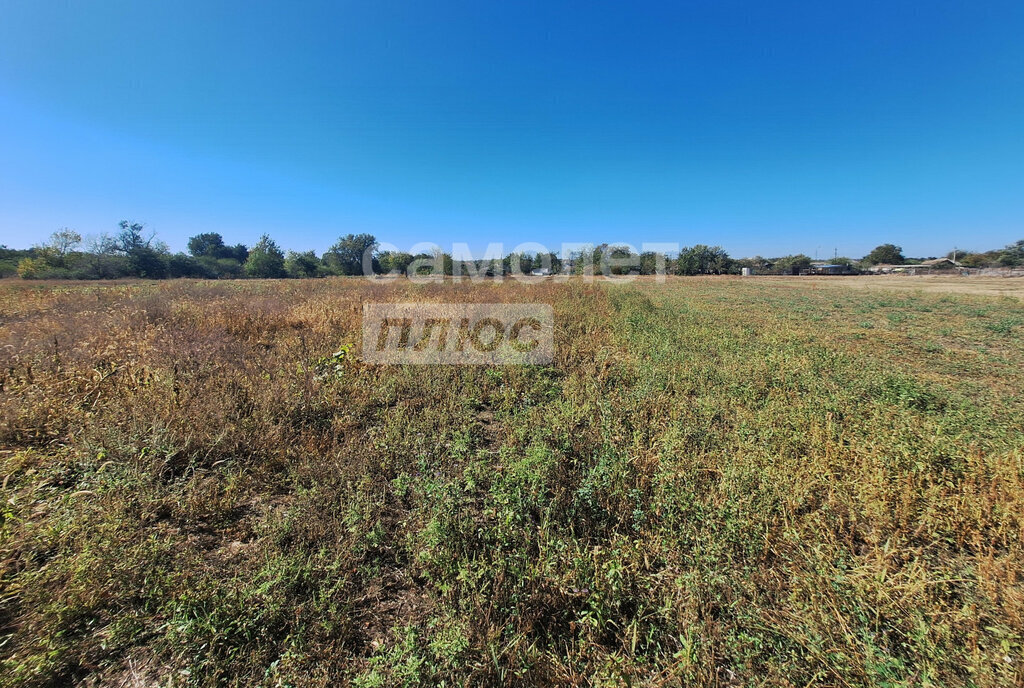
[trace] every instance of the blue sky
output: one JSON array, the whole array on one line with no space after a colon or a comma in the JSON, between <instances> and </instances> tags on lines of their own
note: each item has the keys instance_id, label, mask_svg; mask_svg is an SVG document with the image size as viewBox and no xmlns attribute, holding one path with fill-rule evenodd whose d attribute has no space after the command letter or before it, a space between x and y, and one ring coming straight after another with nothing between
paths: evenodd
<instances>
[{"instance_id":1,"label":"blue sky","mask_svg":"<svg viewBox=\"0 0 1024 688\"><path fill-rule=\"evenodd\" d=\"M0 243L25 248L65 225L88 235L115 229L120 218L144 222L176 251L195 233L219 230L227 241L251 244L265 231L287 248L324 250L340 233L367 232L404 248L418 242L486 244L537 241L554 248L564 241L714 243L737 255L863 255L878 243L894 241L910 255L937 255L952 248L993 249L1024 236L1024 2L665 2L432 2L226 3L57 2L0 0Z\"/></svg>"}]
</instances>

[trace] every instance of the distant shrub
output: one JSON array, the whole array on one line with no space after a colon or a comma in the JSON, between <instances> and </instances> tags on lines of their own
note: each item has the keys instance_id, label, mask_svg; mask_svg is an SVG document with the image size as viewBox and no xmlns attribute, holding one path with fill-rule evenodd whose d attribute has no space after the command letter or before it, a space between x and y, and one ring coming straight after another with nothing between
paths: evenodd
<instances>
[{"instance_id":1,"label":"distant shrub","mask_svg":"<svg viewBox=\"0 0 1024 688\"><path fill-rule=\"evenodd\" d=\"M17 275L23 279L37 279L41 277L41 273L45 271L48 267L46 261L40 258L24 258L17 264Z\"/></svg>"}]
</instances>

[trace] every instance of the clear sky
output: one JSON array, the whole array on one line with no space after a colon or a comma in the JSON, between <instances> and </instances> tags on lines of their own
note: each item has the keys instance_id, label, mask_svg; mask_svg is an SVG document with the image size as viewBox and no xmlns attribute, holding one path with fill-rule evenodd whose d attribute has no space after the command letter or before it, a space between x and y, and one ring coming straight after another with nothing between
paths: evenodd
<instances>
[{"instance_id":1,"label":"clear sky","mask_svg":"<svg viewBox=\"0 0 1024 688\"><path fill-rule=\"evenodd\" d=\"M468 242L476 251L488 242L539 241L555 249L561 241L719 243L735 256L797 253L860 256L880 242L898 243L908 255L939 255L954 247L988 250L1024 237L1024 4L1021 0L801 2L498 2L492 1L270 3L0 0L0 243L25 248L65 225L88 235L113 230L121 218L144 222L176 251L198 231L220 231L229 243L252 243L265 231L286 248L323 250L340 234L366 232L404 248L418 241Z\"/></svg>"}]
</instances>

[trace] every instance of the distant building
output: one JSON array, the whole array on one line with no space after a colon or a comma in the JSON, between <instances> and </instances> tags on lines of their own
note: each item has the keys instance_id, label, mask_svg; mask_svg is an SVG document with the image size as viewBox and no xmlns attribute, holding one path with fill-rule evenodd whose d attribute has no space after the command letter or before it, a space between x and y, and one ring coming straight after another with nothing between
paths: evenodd
<instances>
[{"instance_id":1,"label":"distant building","mask_svg":"<svg viewBox=\"0 0 1024 688\"><path fill-rule=\"evenodd\" d=\"M960 263L949 258L935 258L937 259L927 260L922 262L920 267L924 267L931 271L958 270L962 267Z\"/></svg>"},{"instance_id":2,"label":"distant building","mask_svg":"<svg viewBox=\"0 0 1024 688\"><path fill-rule=\"evenodd\" d=\"M873 274L897 274L920 275L949 272L967 273L969 271L959 263L948 258L937 258L910 265L902 265L880 264L869 267L868 271Z\"/></svg>"},{"instance_id":3,"label":"distant building","mask_svg":"<svg viewBox=\"0 0 1024 688\"><path fill-rule=\"evenodd\" d=\"M539 269L534 269L531 273L532 276L549 276L552 274L550 268L537 268Z\"/></svg>"},{"instance_id":4,"label":"distant building","mask_svg":"<svg viewBox=\"0 0 1024 688\"><path fill-rule=\"evenodd\" d=\"M843 264L819 263L813 263L805 272L805 274L814 275L838 275L853 274L849 265Z\"/></svg>"},{"instance_id":5,"label":"distant building","mask_svg":"<svg viewBox=\"0 0 1024 688\"><path fill-rule=\"evenodd\" d=\"M919 266L908 265L878 264L868 267L868 272L875 274L883 274L904 273L909 272L913 274L915 270L913 270Z\"/></svg>"}]
</instances>

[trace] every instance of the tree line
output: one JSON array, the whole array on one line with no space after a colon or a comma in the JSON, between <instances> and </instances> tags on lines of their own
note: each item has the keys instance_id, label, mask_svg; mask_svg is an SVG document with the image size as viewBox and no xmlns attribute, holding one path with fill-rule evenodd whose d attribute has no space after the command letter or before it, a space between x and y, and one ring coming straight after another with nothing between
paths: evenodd
<instances>
[{"instance_id":1,"label":"tree line","mask_svg":"<svg viewBox=\"0 0 1024 688\"><path fill-rule=\"evenodd\" d=\"M0 246L0 277L16 275L26 279L113 279L129 277L157 279L188 277L212 279L257 278L299 278L375 274L432 274L482 276L540 273L545 274L655 274L698 275L737 274L748 267L758 274L796 274L811 267L813 260L802 254L773 257L732 258L721 246L697 245L683 248L675 255L653 252L638 253L626 246L602 244L560 256L555 253L516 253L477 261L461 260L440 251L414 254L382 249L375 236L365 233L342 236L325 253L286 251L265 234L250 248L243 244L227 245L220 233L201 233L188 239L188 252L173 253L140 223L123 220L114 235L103 235L84 246L81 234L66 228L54 232L46 243L22 251ZM1011 267L1024 265L1024 239L1003 248L982 253L952 252L948 255L967 267ZM861 259L835 258L828 262L848 265L852 271L878 264L915 264L924 259L905 258L899 245L882 244Z\"/></svg>"}]
</instances>

